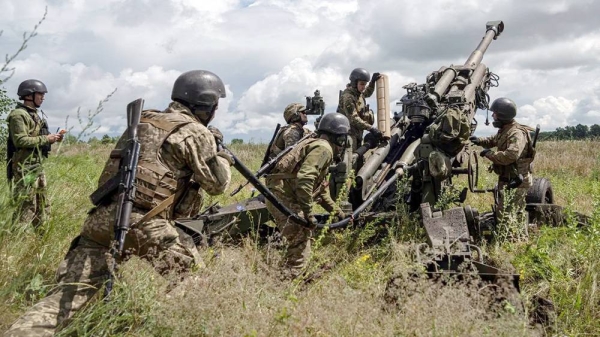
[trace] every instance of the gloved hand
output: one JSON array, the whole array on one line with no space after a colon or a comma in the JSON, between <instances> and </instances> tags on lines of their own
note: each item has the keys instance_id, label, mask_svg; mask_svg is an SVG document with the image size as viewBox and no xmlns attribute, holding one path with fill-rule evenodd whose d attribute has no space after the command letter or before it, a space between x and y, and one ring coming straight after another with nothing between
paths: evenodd
<instances>
[{"instance_id":1,"label":"gloved hand","mask_svg":"<svg viewBox=\"0 0 600 337\"><path fill-rule=\"evenodd\" d=\"M382 132L378 129L375 127L371 127L368 131L372 134L378 139L382 137Z\"/></svg>"},{"instance_id":2,"label":"gloved hand","mask_svg":"<svg viewBox=\"0 0 600 337\"><path fill-rule=\"evenodd\" d=\"M483 157L487 157L488 154L492 152L492 150L488 149L484 149L480 152L480 156Z\"/></svg>"},{"instance_id":3,"label":"gloved hand","mask_svg":"<svg viewBox=\"0 0 600 337\"><path fill-rule=\"evenodd\" d=\"M372 74L372 77L370 83L373 85L375 85L375 83L381 76L382 75L378 72L376 72Z\"/></svg>"},{"instance_id":4,"label":"gloved hand","mask_svg":"<svg viewBox=\"0 0 600 337\"><path fill-rule=\"evenodd\" d=\"M479 145L481 141L480 140L478 137L474 136L470 136L469 139L473 144L478 145Z\"/></svg>"},{"instance_id":5,"label":"gloved hand","mask_svg":"<svg viewBox=\"0 0 600 337\"><path fill-rule=\"evenodd\" d=\"M306 213L305 219L307 222L310 229L314 229L317 227L318 223L317 219L316 218L313 214L309 213Z\"/></svg>"},{"instance_id":6,"label":"gloved hand","mask_svg":"<svg viewBox=\"0 0 600 337\"><path fill-rule=\"evenodd\" d=\"M223 135L219 129L213 126L208 126L208 130L212 133L217 143L223 143Z\"/></svg>"},{"instance_id":7,"label":"gloved hand","mask_svg":"<svg viewBox=\"0 0 600 337\"><path fill-rule=\"evenodd\" d=\"M347 217L345 213L341 210L338 210L336 213L334 218L332 222L338 222L346 218Z\"/></svg>"}]
</instances>

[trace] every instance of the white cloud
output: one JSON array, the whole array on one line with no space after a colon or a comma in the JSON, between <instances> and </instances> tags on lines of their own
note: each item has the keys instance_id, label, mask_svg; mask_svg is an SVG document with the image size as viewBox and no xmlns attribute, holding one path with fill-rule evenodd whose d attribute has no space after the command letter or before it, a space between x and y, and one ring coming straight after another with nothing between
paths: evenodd
<instances>
[{"instance_id":1,"label":"white cloud","mask_svg":"<svg viewBox=\"0 0 600 337\"><path fill-rule=\"evenodd\" d=\"M48 5L48 17L19 59L15 76L6 86L11 93L22 79L41 78L48 84L50 92L43 108L51 117L51 123L62 123L67 114L73 116L79 105L83 110L94 109L98 101L118 87L100 117L101 132L115 133L122 129L125 104L138 97L145 97L147 107L162 109L168 104L172 83L181 72L193 69L208 69L218 74L227 83L228 97L221 102L214 124L222 129L226 136L267 140L276 123L283 123L282 110L290 102L301 102L319 88L330 112L337 107L338 91L345 86L349 72L356 66L389 74L391 101L404 95L402 85L412 82L422 83L430 72L451 64L462 64L481 40L487 20L505 19L505 32L489 47L483 62L501 77L500 87L490 89L491 99L503 96L512 97L520 107L519 118L531 125L540 123L545 130L574 123L596 123L600 108L600 31L597 25L600 2L588 0L526 2L469 0L458 5L452 0L433 0L424 5L420 2L388 0L373 1L343 0L259 0L251 4L246 0L201 1L185 0L29 1L0 0L0 28L5 32L0 38L0 54L10 53L18 47L23 32L31 29ZM480 132L493 133L494 129L483 126L484 112L479 112Z\"/></svg>"}]
</instances>

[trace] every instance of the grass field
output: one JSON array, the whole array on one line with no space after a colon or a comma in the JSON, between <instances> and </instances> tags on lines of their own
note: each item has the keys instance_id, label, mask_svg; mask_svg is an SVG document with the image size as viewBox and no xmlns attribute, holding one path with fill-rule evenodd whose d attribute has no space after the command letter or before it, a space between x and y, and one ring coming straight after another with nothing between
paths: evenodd
<instances>
[{"instance_id":1,"label":"grass field","mask_svg":"<svg viewBox=\"0 0 600 337\"><path fill-rule=\"evenodd\" d=\"M443 286L423 278L409 277L416 267L409 251L410 244L420 240L419 231L410 215L399 217L400 221L384 226L322 233L315 238L313 256L309 264L309 275L320 275L315 279L283 280L279 272L280 251L275 243L262 244L253 234L236 244L218 244L202 251L206 267L195 271L172 291L166 292L169 282L157 274L143 261L134 258L121 267L122 275L116 283L112 302L94 301L74 319L59 335L96 336L445 336L600 335L600 294L598 287L600 268L600 142L585 141L540 142L535 165L537 175L549 178L552 182L557 203L593 217L586 228L577 228L573 220L559 228L543 227L527 241L492 243L483 249L497 264L521 273L522 296L527 310L531 309L530 300L536 295L550 299L556 305L556 319L550 327L531 327L527 318L508 304L490 311L489 295L474 283L457 283ZM3 172L0 178L0 329L4 331L21 314L55 286L54 274L72 239L77 235L91 205L87 197L94 189L110 148L103 146L62 146L60 153L51 157L46 166L53 214L42 237L13 223L8 187ZM260 144L244 144L230 147L248 167L257 169L265 146ZM205 198L205 206L218 200L223 204L250 196L250 186L233 199L227 193L244 180L236 171L229 191L221 196ZM467 203L483 211L490 210L491 195L469 195ZM404 280L396 290L397 302L391 303L386 298L386 285L392 275ZM484 173L481 185L493 185L494 176Z\"/></svg>"}]
</instances>

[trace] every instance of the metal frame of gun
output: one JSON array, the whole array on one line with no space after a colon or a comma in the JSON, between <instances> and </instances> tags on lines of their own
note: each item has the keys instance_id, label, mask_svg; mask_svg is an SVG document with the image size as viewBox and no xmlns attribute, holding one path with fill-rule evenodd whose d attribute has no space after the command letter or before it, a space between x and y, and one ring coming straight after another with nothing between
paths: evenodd
<instances>
[{"instance_id":1,"label":"metal frame of gun","mask_svg":"<svg viewBox=\"0 0 600 337\"><path fill-rule=\"evenodd\" d=\"M120 182L118 189L118 197L116 214L114 227L115 233L115 241L111 244L110 253L112 258L109 264L108 273L108 279L105 286L105 299L108 299L112 289L117 257L122 256L126 235L130 226L130 220L136 188L135 181L140 149L140 145L137 135L137 128L139 124L143 107L144 100L140 98L132 102L127 105L127 119L128 123L127 134L128 138L126 147L122 151L120 166L119 170Z\"/></svg>"},{"instance_id":2,"label":"metal frame of gun","mask_svg":"<svg viewBox=\"0 0 600 337\"><path fill-rule=\"evenodd\" d=\"M289 218L293 221L305 227L310 228L310 227L306 220L298 216L297 214L290 210L277 199L268 188L261 183L253 174L225 145L218 141L217 145L229 154L233 158L234 162L233 166L241 173L248 181L251 184L268 200L280 211Z\"/></svg>"},{"instance_id":3,"label":"metal frame of gun","mask_svg":"<svg viewBox=\"0 0 600 337\"><path fill-rule=\"evenodd\" d=\"M255 179L259 179L269 173L278 161L284 156L294 149L299 143L308 138L314 135L314 133L309 133L301 138L298 142L293 145L288 147L281 152L276 156L272 158L265 163L258 169L254 175ZM251 182L247 181L245 183L238 186L235 190L230 193L230 196L234 196L241 191L243 187L247 186Z\"/></svg>"}]
</instances>

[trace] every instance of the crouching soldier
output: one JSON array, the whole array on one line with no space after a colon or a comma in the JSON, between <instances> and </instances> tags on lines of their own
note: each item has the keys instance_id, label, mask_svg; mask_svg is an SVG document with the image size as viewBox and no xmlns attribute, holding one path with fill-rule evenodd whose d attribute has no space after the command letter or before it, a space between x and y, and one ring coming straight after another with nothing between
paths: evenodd
<instances>
[{"instance_id":1,"label":"crouching soldier","mask_svg":"<svg viewBox=\"0 0 600 337\"><path fill-rule=\"evenodd\" d=\"M316 220L313 215L312 208L314 202L318 202L326 211L331 212L338 218L344 218L346 216L330 197L326 180L330 164L339 157L347 143L350 126L348 119L341 114L331 113L324 116L319 124L316 137L304 140L278 162L270 175L268 186L278 199L288 208L307 220L309 226L316 226ZM267 208L273 217L287 245L287 249L284 255L284 265L291 269L293 277L299 275L306 263L310 253L310 239L314 228L308 228L294 222L282 213L271 203L267 201Z\"/></svg>"},{"instance_id":2,"label":"crouching soldier","mask_svg":"<svg viewBox=\"0 0 600 337\"><path fill-rule=\"evenodd\" d=\"M136 170L136 191L129 221L131 227L125 238L124 251L154 262L158 272L185 271L194 265L201 263L199 254L193 243L180 238L172 219L196 215L201 207L203 190L212 195L221 194L227 187L231 179L230 165L234 162L226 153L217 150L216 139L222 140L222 136L218 129L207 127L218 107L219 98L225 97L225 86L218 76L208 71L196 70L181 74L174 83L171 97L173 101L164 111L150 110L143 111L137 132L140 145L139 161ZM69 251L57 270L58 285L54 291L35 305L12 325L4 336L51 336L91 299L95 296L106 280L109 272L107 256L114 238L116 213L119 208L117 193L104 192L105 183L119 173L119 159L110 158L101 175L99 182L98 205L90 211L80 234L73 242ZM127 140L125 134L117 145L117 149L125 148Z\"/></svg>"}]
</instances>

